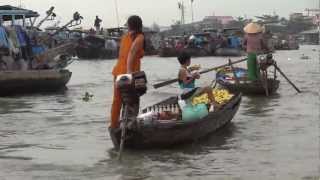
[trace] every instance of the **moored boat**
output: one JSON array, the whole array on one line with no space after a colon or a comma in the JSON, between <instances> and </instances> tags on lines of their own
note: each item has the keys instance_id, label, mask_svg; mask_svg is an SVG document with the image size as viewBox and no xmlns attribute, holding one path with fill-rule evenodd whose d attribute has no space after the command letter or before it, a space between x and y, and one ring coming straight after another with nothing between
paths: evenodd
<instances>
[{"instance_id":1,"label":"moored boat","mask_svg":"<svg viewBox=\"0 0 320 180\"><path fill-rule=\"evenodd\" d=\"M70 71L66 70L29 70L27 71L0 71L0 96L6 96L20 94L32 93L57 91L58 90L63 89L70 79L72 74Z\"/></svg>"},{"instance_id":2,"label":"moored boat","mask_svg":"<svg viewBox=\"0 0 320 180\"><path fill-rule=\"evenodd\" d=\"M46 16L36 27L34 23L39 14L33 11L7 5L8 6L0 6L0 23L4 22L11 21L12 26L4 26L0 24L1 34L4 38L0 38L0 44L4 45L0 49L0 96L6 96L19 94L43 92L54 91L64 88L70 79L72 72L63 69L72 62L68 54L72 53L74 49L74 43L70 42L64 43L56 47L47 50L45 45L47 41L48 36L41 36L39 29L40 25L55 13L52 12L55 7L51 7ZM72 19L65 27L81 20L79 13L75 13ZM26 28L26 19L28 19L32 22L31 27ZM22 20L22 26L15 23L15 20ZM58 32L65 28L62 28L55 31ZM54 36L54 33L50 35Z\"/></svg>"},{"instance_id":3,"label":"moored boat","mask_svg":"<svg viewBox=\"0 0 320 180\"><path fill-rule=\"evenodd\" d=\"M206 50L207 49L201 48L191 48L191 47L180 49L182 50L178 50L174 48L164 47L166 48L160 48L158 53L160 57L175 57L179 56L179 55L182 51L185 52L186 52L191 55L189 56L196 57L201 57L213 55Z\"/></svg>"},{"instance_id":4,"label":"moored boat","mask_svg":"<svg viewBox=\"0 0 320 180\"><path fill-rule=\"evenodd\" d=\"M237 93L219 109L213 112L209 112L207 116L190 121L184 121L178 118L169 120L155 120L150 123L144 123L136 120L136 125L131 128L127 130L127 135L125 139L124 146L127 148L144 148L167 147L171 147L172 145L176 145L194 141L202 138L210 134L223 127L231 121L236 113L240 105L241 99L241 93ZM155 109L168 106L171 107L176 107L178 102L178 97L172 97L149 107L145 108L142 112L146 112L151 109ZM117 149L119 147L121 138L121 129L109 129L110 135L114 145Z\"/></svg>"},{"instance_id":5,"label":"moored boat","mask_svg":"<svg viewBox=\"0 0 320 180\"><path fill-rule=\"evenodd\" d=\"M177 57L179 53L180 52L175 49L176 48L162 47L164 48L160 48L158 52L158 55L161 57Z\"/></svg>"},{"instance_id":6,"label":"moored boat","mask_svg":"<svg viewBox=\"0 0 320 180\"><path fill-rule=\"evenodd\" d=\"M236 48L218 48L217 50L216 48L214 55L217 56L241 56L245 55L245 52L243 50Z\"/></svg>"},{"instance_id":7,"label":"moored boat","mask_svg":"<svg viewBox=\"0 0 320 180\"><path fill-rule=\"evenodd\" d=\"M81 59L113 59L117 58L118 54L117 45L114 39L110 39L110 41L113 41L112 46L114 46L110 49L111 48L106 48L107 42L106 44L107 39L98 35L90 35L80 40L79 43L78 47L76 48L76 52L77 56Z\"/></svg>"}]
</instances>

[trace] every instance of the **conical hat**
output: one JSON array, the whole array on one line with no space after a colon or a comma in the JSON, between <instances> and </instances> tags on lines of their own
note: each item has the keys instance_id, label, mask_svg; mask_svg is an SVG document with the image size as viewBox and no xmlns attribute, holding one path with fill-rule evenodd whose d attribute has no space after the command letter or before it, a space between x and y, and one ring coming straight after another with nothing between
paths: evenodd
<instances>
[{"instance_id":1,"label":"conical hat","mask_svg":"<svg viewBox=\"0 0 320 180\"><path fill-rule=\"evenodd\" d=\"M256 23L251 23L247 24L244 28L244 31L247 33L258 33L262 32L262 29L260 25Z\"/></svg>"}]
</instances>

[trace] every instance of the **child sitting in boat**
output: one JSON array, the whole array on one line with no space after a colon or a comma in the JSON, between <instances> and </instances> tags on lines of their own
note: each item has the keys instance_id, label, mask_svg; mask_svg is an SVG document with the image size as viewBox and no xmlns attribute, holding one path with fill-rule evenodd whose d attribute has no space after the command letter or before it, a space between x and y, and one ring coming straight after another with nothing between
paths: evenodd
<instances>
[{"instance_id":1,"label":"child sitting in boat","mask_svg":"<svg viewBox=\"0 0 320 180\"><path fill-rule=\"evenodd\" d=\"M181 67L178 74L178 82L180 87L183 91L183 94L190 93L192 94L190 98L197 96L199 96L205 93L207 93L210 101L211 106L210 110L212 110L214 106L215 107L219 107L219 104L216 102L212 92L212 88L208 86L202 87L195 87L195 80L200 78L200 74L198 72L194 72L194 73L191 71L199 70L200 67L189 67L191 63L191 57L188 53L184 52L183 52L179 55L178 59L179 63L180 63Z\"/></svg>"}]
</instances>

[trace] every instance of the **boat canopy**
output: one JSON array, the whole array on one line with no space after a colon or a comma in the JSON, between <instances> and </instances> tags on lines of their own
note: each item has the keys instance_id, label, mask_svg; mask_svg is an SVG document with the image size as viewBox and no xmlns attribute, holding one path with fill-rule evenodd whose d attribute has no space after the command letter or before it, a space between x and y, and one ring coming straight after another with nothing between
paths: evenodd
<instances>
[{"instance_id":1,"label":"boat canopy","mask_svg":"<svg viewBox=\"0 0 320 180\"><path fill-rule=\"evenodd\" d=\"M35 17L39 17L40 15L36 12L34 11L21 8L8 5L3 5L5 6L0 6L0 20L5 21L10 21L20 19L30 18Z\"/></svg>"}]
</instances>

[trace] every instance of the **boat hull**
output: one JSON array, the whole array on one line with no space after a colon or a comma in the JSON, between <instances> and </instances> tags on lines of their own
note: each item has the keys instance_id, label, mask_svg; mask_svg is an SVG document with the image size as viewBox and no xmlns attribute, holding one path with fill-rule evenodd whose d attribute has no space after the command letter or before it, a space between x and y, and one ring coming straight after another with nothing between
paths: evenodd
<instances>
[{"instance_id":1,"label":"boat hull","mask_svg":"<svg viewBox=\"0 0 320 180\"><path fill-rule=\"evenodd\" d=\"M76 50L77 56L81 59L91 60L94 59L116 59L118 57L118 53L114 51L108 50L103 48L87 47L77 47Z\"/></svg>"},{"instance_id":2,"label":"boat hull","mask_svg":"<svg viewBox=\"0 0 320 180\"><path fill-rule=\"evenodd\" d=\"M256 95L266 95L265 85L263 84L267 84L268 92L268 94L272 94L276 92L279 87L280 81L276 79L272 78L268 78L266 82L268 83L266 83L260 80L255 81L251 81L247 80L247 70L243 68L234 68L235 74L239 73L239 72L243 74L242 77L238 77L238 83L234 78L234 74L232 79L227 79L228 75L227 76L228 72L230 74L231 72L218 71L216 75L216 79L218 84L223 87L234 93L239 92L240 92L246 95L251 95L249 94Z\"/></svg>"},{"instance_id":3,"label":"boat hull","mask_svg":"<svg viewBox=\"0 0 320 180\"><path fill-rule=\"evenodd\" d=\"M215 56L235 56L233 57L241 56L245 55L244 51L240 50L241 49L229 48L218 48L215 52Z\"/></svg>"},{"instance_id":4,"label":"boat hull","mask_svg":"<svg viewBox=\"0 0 320 180\"><path fill-rule=\"evenodd\" d=\"M177 57L179 53L180 52L173 48L160 48L158 54L160 57Z\"/></svg>"},{"instance_id":5,"label":"boat hull","mask_svg":"<svg viewBox=\"0 0 320 180\"><path fill-rule=\"evenodd\" d=\"M261 81L251 82L241 82L238 84L225 82L218 80L217 82L222 86L227 89L231 92L235 93L236 92L240 92L247 95L253 94L251 95L265 95L266 93L265 89ZM268 80L268 86L267 84L269 94L272 94L276 92L279 87L280 82L279 80L269 79Z\"/></svg>"},{"instance_id":6,"label":"boat hull","mask_svg":"<svg viewBox=\"0 0 320 180\"><path fill-rule=\"evenodd\" d=\"M189 54L190 56L195 57L202 57L214 55L203 48L186 48L182 50L179 51L174 48L160 48L159 52L159 56L162 57L177 57L181 52L185 52Z\"/></svg>"},{"instance_id":7,"label":"boat hull","mask_svg":"<svg viewBox=\"0 0 320 180\"><path fill-rule=\"evenodd\" d=\"M128 130L128 134L125 143L125 148L145 148L166 147L170 147L181 144L192 142L207 136L210 134L223 127L231 121L238 110L241 100L241 93L238 93L226 104L218 111L209 113L209 115L201 119L196 120L191 122L186 122L167 124L160 124L156 126L148 127L142 127L130 130ZM115 147L118 148L120 141L120 137L121 131L118 129L109 129L110 135L112 140Z\"/></svg>"},{"instance_id":8,"label":"boat hull","mask_svg":"<svg viewBox=\"0 0 320 180\"><path fill-rule=\"evenodd\" d=\"M33 70L31 71L4 71L0 72L0 96L7 96L11 95L31 93L46 92L50 92L59 90L63 89L70 79L72 74L69 70Z\"/></svg>"}]
</instances>

